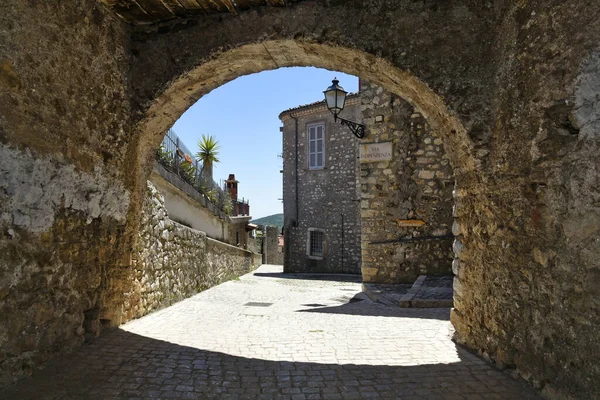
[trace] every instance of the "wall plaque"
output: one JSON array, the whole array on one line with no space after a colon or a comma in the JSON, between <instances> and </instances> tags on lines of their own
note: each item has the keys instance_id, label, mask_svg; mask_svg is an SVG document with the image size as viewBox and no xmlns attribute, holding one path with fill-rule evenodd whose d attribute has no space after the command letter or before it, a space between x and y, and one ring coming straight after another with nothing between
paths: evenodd
<instances>
[{"instance_id":1,"label":"wall plaque","mask_svg":"<svg viewBox=\"0 0 600 400\"><path fill-rule=\"evenodd\" d=\"M391 142L385 142L381 143L377 143L361 144L359 147L359 157L361 163L377 162L382 161L389 161L393 159L392 144Z\"/></svg>"},{"instance_id":2,"label":"wall plaque","mask_svg":"<svg viewBox=\"0 0 600 400\"><path fill-rule=\"evenodd\" d=\"M398 225L401 227L420 227L426 224L425 223L425 222L421 220L396 220Z\"/></svg>"}]
</instances>

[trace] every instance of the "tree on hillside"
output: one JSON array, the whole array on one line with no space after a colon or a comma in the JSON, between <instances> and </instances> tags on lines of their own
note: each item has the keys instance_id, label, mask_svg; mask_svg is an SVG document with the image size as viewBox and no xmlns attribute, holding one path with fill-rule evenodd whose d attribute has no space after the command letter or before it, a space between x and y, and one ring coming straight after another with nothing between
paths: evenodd
<instances>
[{"instance_id":1,"label":"tree on hillside","mask_svg":"<svg viewBox=\"0 0 600 400\"><path fill-rule=\"evenodd\" d=\"M283 226L283 215L284 214L280 213L279 214L275 214L268 216L256 219L251 221L251 223L268 226L276 226L281 229Z\"/></svg>"},{"instance_id":2,"label":"tree on hillside","mask_svg":"<svg viewBox=\"0 0 600 400\"><path fill-rule=\"evenodd\" d=\"M210 183L212 183L213 177L213 164L219 162L218 156L220 147L218 142L214 136L210 135L204 135L203 133L201 140L198 141L198 147L199 151L196 153L196 157L202 164L202 168L201 172L204 178Z\"/></svg>"}]
</instances>

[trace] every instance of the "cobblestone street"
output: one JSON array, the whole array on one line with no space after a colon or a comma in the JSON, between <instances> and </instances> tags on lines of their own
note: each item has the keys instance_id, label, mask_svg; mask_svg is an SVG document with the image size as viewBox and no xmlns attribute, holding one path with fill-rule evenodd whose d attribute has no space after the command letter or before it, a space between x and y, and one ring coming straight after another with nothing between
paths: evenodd
<instances>
[{"instance_id":1,"label":"cobblestone street","mask_svg":"<svg viewBox=\"0 0 600 400\"><path fill-rule=\"evenodd\" d=\"M193 399L215 398L348 399L377 398L400 399L533 399L538 395L529 386L490 366L478 357L457 346L451 341L452 329L449 319L449 309L402 309L374 303L360 292L360 283L354 279L328 280L318 276L282 275L281 267L264 265L255 272L213 288L175 305L126 324L79 348L76 352L56 360L26 379L0 393L1 399L132 399L136 398Z\"/></svg>"}]
</instances>

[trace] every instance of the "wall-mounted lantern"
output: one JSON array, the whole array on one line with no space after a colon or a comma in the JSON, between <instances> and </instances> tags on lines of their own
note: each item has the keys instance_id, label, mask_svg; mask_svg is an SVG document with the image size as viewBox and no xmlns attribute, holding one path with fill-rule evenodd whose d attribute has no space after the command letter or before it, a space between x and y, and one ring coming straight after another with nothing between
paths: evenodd
<instances>
[{"instance_id":1,"label":"wall-mounted lantern","mask_svg":"<svg viewBox=\"0 0 600 400\"><path fill-rule=\"evenodd\" d=\"M347 93L340 85L336 77L332 82L333 84L324 91L325 99L327 107L334 117L334 121L340 120L340 123L348 127L356 137L363 138L365 134L365 125L364 125L347 120L340 117L338 115L344 108Z\"/></svg>"}]
</instances>

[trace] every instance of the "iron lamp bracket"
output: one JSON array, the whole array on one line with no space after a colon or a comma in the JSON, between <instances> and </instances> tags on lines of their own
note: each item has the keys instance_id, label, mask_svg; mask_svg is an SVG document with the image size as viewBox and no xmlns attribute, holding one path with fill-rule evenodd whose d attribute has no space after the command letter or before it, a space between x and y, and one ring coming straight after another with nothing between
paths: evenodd
<instances>
[{"instance_id":1,"label":"iron lamp bracket","mask_svg":"<svg viewBox=\"0 0 600 400\"><path fill-rule=\"evenodd\" d=\"M334 114L334 119L335 121L339 120L341 124L347 126L356 137L360 139L364 137L365 135L365 125L361 124L348 120L342 118Z\"/></svg>"}]
</instances>

